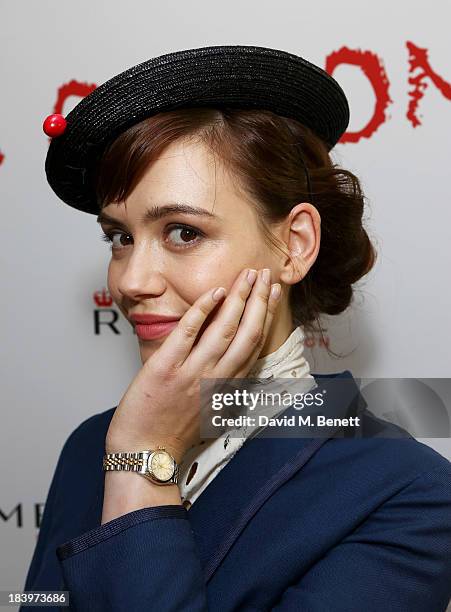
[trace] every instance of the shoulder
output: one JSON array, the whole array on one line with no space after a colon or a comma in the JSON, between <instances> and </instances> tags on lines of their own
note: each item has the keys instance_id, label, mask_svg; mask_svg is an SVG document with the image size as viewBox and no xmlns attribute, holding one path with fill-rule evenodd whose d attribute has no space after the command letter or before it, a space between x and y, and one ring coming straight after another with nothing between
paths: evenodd
<instances>
[{"instance_id":1,"label":"shoulder","mask_svg":"<svg viewBox=\"0 0 451 612\"><path fill-rule=\"evenodd\" d=\"M61 451L60 462L69 462L74 459L81 461L93 455L103 455L105 437L116 406L105 411L96 414L82 421L70 434L66 440Z\"/></svg>"},{"instance_id":2,"label":"shoulder","mask_svg":"<svg viewBox=\"0 0 451 612\"><path fill-rule=\"evenodd\" d=\"M116 407L114 407L99 413L95 414L81 422L72 432L68 438L67 442L72 443L79 440L88 441L97 435L102 433L107 430Z\"/></svg>"},{"instance_id":3,"label":"shoulder","mask_svg":"<svg viewBox=\"0 0 451 612\"><path fill-rule=\"evenodd\" d=\"M368 404L365 400L357 382L350 370L334 374L334 380L345 381L347 388L352 389L352 414L358 415L360 419L359 437L339 437L330 439L323 446L320 453L322 463L326 462L332 470L359 480L363 485L370 479L402 487L417 478L430 472L438 477L449 478L451 474L451 462L431 447L418 440L402 427L377 415L388 413L373 401ZM315 378L329 377L332 375L319 375L315 374Z\"/></svg>"},{"instance_id":4,"label":"shoulder","mask_svg":"<svg viewBox=\"0 0 451 612\"><path fill-rule=\"evenodd\" d=\"M448 512L451 519L451 462L431 447L412 437L369 437L358 439L347 439L343 438L329 439L322 447L316 459L319 480L332 477L338 488L330 487L337 492L346 490L348 495L357 503L371 511L396 496L415 492L415 496L411 496L411 502L419 508L424 508L436 502L442 504L442 510Z\"/></svg>"}]
</instances>

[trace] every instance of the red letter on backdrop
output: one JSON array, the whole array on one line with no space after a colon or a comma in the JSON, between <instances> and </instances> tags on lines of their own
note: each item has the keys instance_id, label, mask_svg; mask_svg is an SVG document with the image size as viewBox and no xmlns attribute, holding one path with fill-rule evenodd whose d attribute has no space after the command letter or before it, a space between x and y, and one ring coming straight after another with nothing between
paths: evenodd
<instances>
[{"instance_id":1,"label":"red letter on backdrop","mask_svg":"<svg viewBox=\"0 0 451 612\"><path fill-rule=\"evenodd\" d=\"M58 89L58 93L57 100L54 107L53 112L63 114L63 107L66 99L72 95L81 97L82 98L86 96L98 87L94 84L83 83L73 80L68 83L62 86Z\"/></svg>"},{"instance_id":2,"label":"red letter on backdrop","mask_svg":"<svg viewBox=\"0 0 451 612\"><path fill-rule=\"evenodd\" d=\"M385 112L389 103L392 103L388 92L390 84L381 59L376 55L369 51L353 50L343 46L340 50L333 52L327 56L325 69L328 74L332 75L337 66L347 64L359 66L369 81L374 91L376 100L373 114L369 122L359 132L346 132L339 141L340 143L351 142L357 142L363 137L369 138L386 120Z\"/></svg>"},{"instance_id":3,"label":"red letter on backdrop","mask_svg":"<svg viewBox=\"0 0 451 612\"><path fill-rule=\"evenodd\" d=\"M416 113L419 101L423 98L425 90L429 84L425 81L426 76L430 79L447 100L451 99L451 85L445 81L435 72L431 68L428 61L428 50L420 48L407 40L406 44L409 52L409 73L411 74L417 69L421 70L416 76L412 76L408 79L409 84L413 85L413 89L408 94L410 99L406 116L415 128L422 123Z\"/></svg>"}]
</instances>

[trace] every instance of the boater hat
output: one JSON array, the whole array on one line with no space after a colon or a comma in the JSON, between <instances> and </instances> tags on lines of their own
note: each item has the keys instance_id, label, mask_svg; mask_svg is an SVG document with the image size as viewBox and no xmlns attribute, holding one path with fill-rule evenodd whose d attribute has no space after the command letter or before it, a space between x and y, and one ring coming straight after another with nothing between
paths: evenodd
<instances>
[{"instance_id":1,"label":"boater hat","mask_svg":"<svg viewBox=\"0 0 451 612\"><path fill-rule=\"evenodd\" d=\"M87 213L98 214L95 187L96 168L104 150L120 134L136 123L160 112L192 107L204 107L269 110L279 115L297 120L309 128L324 141L329 152L346 130L349 122L349 106L342 88L327 72L299 56L277 49L254 46L231 45L204 47L173 52L149 59L111 78L82 99L65 118L61 115L50 115L44 122L44 131L52 138L46 158L45 167L48 182L58 197L68 205Z\"/></svg>"}]
</instances>

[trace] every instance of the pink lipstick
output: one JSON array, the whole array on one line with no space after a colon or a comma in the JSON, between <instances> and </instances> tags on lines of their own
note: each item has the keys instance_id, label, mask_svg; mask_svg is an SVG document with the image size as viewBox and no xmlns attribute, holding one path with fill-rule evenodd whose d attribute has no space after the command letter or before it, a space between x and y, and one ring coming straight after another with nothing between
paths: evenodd
<instances>
[{"instance_id":1,"label":"pink lipstick","mask_svg":"<svg viewBox=\"0 0 451 612\"><path fill-rule=\"evenodd\" d=\"M136 333L140 339L145 340L149 340L165 336L177 325L178 321L175 321L166 323L142 324L136 324L135 329Z\"/></svg>"},{"instance_id":2,"label":"pink lipstick","mask_svg":"<svg viewBox=\"0 0 451 612\"><path fill-rule=\"evenodd\" d=\"M141 340L149 340L163 337L172 331L177 324L181 317L153 314L132 314L129 319L133 322L136 333Z\"/></svg>"}]
</instances>

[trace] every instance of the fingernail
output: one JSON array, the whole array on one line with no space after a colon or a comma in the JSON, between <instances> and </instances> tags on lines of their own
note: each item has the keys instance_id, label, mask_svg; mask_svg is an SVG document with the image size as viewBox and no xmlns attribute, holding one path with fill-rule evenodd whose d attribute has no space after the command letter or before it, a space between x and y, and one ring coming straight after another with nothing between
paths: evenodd
<instances>
[{"instance_id":1,"label":"fingernail","mask_svg":"<svg viewBox=\"0 0 451 612\"><path fill-rule=\"evenodd\" d=\"M247 275L247 279L250 285L252 285L255 281L257 277L257 271L254 269L250 269Z\"/></svg>"},{"instance_id":2,"label":"fingernail","mask_svg":"<svg viewBox=\"0 0 451 612\"><path fill-rule=\"evenodd\" d=\"M225 294L226 291L225 288L221 287L215 290L212 296L215 301L219 301Z\"/></svg>"},{"instance_id":3,"label":"fingernail","mask_svg":"<svg viewBox=\"0 0 451 612\"><path fill-rule=\"evenodd\" d=\"M270 269L264 269L262 273L262 279L268 286L270 283Z\"/></svg>"},{"instance_id":4,"label":"fingernail","mask_svg":"<svg viewBox=\"0 0 451 612\"><path fill-rule=\"evenodd\" d=\"M272 286L270 294L273 299L277 299L280 297L281 293L281 285L278 283L277 283Z\"/></svg>"}]
</instances>

